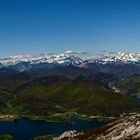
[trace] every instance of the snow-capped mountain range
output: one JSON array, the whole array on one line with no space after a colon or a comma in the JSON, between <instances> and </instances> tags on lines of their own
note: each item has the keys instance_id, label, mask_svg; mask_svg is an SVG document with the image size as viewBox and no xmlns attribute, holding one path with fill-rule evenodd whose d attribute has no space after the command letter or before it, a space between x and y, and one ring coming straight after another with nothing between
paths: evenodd
<instances>
[{"instance_id":1,"label":"snow-capped mountain range","mask_svg":"<svg viewBox=\"0 0 140 140\"><path fill-rule=\"evenodd\" d=\"M83 60L79 57L72 55L68 55L64 54L54 55L41 54L36 56L34 55L20 55L12 56L5 58L1 58L0 60L0 64L5 66L14 65L15 65L22 62L27 62L31 64L47 63L52 63L65 64L69 64L73 62L80 61L81 61Z\"/></svg>"},{"instance_id":2,"label":"snow-capped mountain range","mask_svg":"<svg viewBox=\"0 0 140 140\"><path fill-rule=\"evenodd\" d=\"M106 54L102 54L92 59L91 57L91 61L89 58L89 61L94 62L105 64L117 62L128 63L139 63L140 61L140 53L123 52L113 52Z\"/></svg>"},{"instance_id":3,"label":"snow-capped mountain range","mask_svg":"<svg viewBox=\"0 0 140 140\"><path fill-rule=\"evenodd\" d=\"M71 64L77 66L82 66L83 63L93 63L102 64L119 63L117 62L126 63L140 63L140 53L122 52L113 52L111 53L105 54L101 54L97 56L88 57L84 57L84 58L79 55L75 54L69 54L67 53L55 55L45 54L41 54L36 56L34 55L22 55L12 56L0 59L0 68L5 67L17 65L22 63L26 63L29 65L46 64L54 64L65 65L69 65Z\"/></svg>"}]
</instances>

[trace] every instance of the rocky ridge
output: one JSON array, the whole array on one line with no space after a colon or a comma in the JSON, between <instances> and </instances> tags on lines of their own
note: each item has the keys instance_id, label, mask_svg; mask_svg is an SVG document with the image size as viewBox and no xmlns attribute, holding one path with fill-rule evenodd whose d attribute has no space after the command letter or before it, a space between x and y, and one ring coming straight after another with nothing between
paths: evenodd
<instances>
[{"instance_id":1,"label":"rocky ridge","mask_svg":"<svg viewBox=\"0 0 140 140\"><path fill-rule=\"evenodd\" d=\"M118 120L114 122L109 124L106 126L102 128L97 129L84 132L83 132L72 131L66 132L59 137L60 138L55 138L55 140L140 140L140 114L134 114L132 115L123 117Z\"/></svg>"}]
</instances>

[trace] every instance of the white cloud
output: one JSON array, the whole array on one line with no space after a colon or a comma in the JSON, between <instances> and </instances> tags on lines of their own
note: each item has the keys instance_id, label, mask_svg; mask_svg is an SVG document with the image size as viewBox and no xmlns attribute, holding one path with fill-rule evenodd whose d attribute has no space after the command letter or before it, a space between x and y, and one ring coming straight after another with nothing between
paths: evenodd
<instances>
[{"instance_id":1,"label":"white cloud","mask_svg":"<svg viewBox=\"0 0 140 140\"><path fill-rule=\"evenodd\" d=\"M76 51L69 50L65 52L65 54L72 55L83 55L88 54L88 52Z\"/></svg>"}]
</instances>

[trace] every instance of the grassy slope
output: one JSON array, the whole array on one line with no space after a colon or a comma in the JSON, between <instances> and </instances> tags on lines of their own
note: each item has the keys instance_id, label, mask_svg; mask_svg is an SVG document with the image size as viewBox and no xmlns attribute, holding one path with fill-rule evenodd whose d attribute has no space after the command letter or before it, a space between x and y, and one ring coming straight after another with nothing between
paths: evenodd
<instances>
[{"instance_id":1,"label":"grassy slope","mask_svg":"<svg viewBox=\"0 0 140 140\"><path fill-rule=\"evenodd\" d=\"M16 108L11 105L12 100L16 99L15 98L14 92L15 92L18 87L26 83L32 79L25 73L13 73L13 72L9 74L9 73L4 72L3 75L1 72L0 75L0 113L4 114L8 112L10 114L14 114L19 110L16 106Z\"/></svg>"},{"instance_id":2,"label":"grassy slope","mask_svg":"<svg viewBox=\"0 0 140 140\"><path fill-rule=\"evenodd\" d=\"M129 99L125 96L118 93L114 93L100 84L90 79L86 79L70 80L64 77L60 76L53 76L41 78L34 80L26 73L20 73L18 74L11 75L5 78L0 80L0 113L11 114L17 114L40 115L51 115L57 113L72 112L76 112L81 114L94 115L105 115L109 116L116 115L128 111L133 111L136 107L132 100Z\"/></svg>"},{"instance_id":3,"label":"grassy slope","mask_svg":"<svg viewBox=\"0 0 140 140\"><path fill-rule=\"evenodd\" d=\"M13 137L9 135L0 135L0 140L13 140Z\"/></svg>"},{"instance_id":4,"label":"grassy slope","mask_svg":"<svg viewBox=\"0 0 140 140\"><path fill-rule=\"evenodd\" d=\"M140 98L140 75L136 75L132 76L128 78L123 80L117 84L117 87L121 89L122 91L128 95L135 95Z\"/></svg>"},{"instance_id":5,"label":"grassy slope","mask_svg":"<svg viewBox=\"0 0 140 140\"><path fill-rule=\"evenodd\" d=\"M22 113L27 113L38 115L46 115L58 113L68 112L72 111L77 112L82 114L95 115L106 115L111 116L118 115L118 114L132 110L134 110L134 105L136 109L137 109L134 102L130 99L129 99L125 96L118 93L114 93L108 89L97 83L86 80L72 81L67 79L59 78L61 79L57 81L53 80L56 82L51 81L51 84L46 83L39 80L37 80L28 85L28 84L18 92L16 98L13 102L13 106L15 106L23 109Z\"/></svg>"}]
</instances>

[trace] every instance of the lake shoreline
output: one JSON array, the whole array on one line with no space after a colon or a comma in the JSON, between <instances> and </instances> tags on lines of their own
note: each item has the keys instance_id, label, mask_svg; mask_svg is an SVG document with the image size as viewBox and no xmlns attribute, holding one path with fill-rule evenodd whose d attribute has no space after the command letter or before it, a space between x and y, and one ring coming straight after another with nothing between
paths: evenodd
<instances>
[{"instance_id":1,"label":"lake shoreline","mask_svg":"<svg viewBox=\"0 0 140 140\"><path fill-rule=\"evenodd\" d=\"M19 119L20 119L18 115L10 115L6 114L8 115L2 114L0 114L0 122L3 121L15 121Z\"/></svg>"},{"instance_id":2,"label":"lake shoreline","mask_svg":"<svg viewBox=\"0 0 140 140\"><path fill-rule=\"evenodd\" d=\"M72 124L72 120L70 118L71 116L75 116L77 118L81 120L92 121L104 121L102 122L107 121L112 121L118 119L114 117L98 116L93 116L83 115L76 113L59 113L61 114L56 114L48 116L39 116L35 115L37 116L29 115L14 115L4 114L0 114L0 122L3 121L17 121L24 118L32 121L38 121L53 122L60 122L66 124Z\"/></svg>"}]
</instances>

